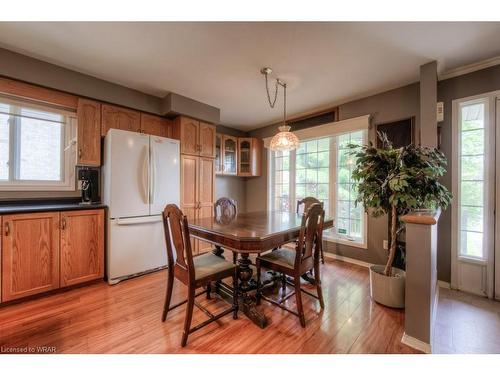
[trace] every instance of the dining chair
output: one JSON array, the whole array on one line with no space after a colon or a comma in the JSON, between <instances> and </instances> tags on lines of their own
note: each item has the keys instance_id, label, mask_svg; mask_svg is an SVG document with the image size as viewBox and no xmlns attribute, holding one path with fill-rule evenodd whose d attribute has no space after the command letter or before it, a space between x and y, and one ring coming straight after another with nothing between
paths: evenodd
<instances>
[{"instance_id":1,"label":"dining chair","mask_svg":"<svg viewBox=\"0 0 500 375\"><path fill-rule=\"evenodd\" d=\"M322 208L324 207L324 203L319 201L317 198L311 197L306 197L302 199L297 201L296 212L297 214L301 213L305 213L309 208L311 205L316 203L320 204ZM319 233L319 252L321 259L321 263L323 264L325 263L322 242L322 233L323 232Z\"/></svg>"},{"instance_id":2,"label":"dining chair","mask_svg":"<svg viewBox=\"0 0 500 375\"><path fill-rule=\"evenodd\" d=\"M238 305L237 298L238 294L237 275L237 270L235 265L210 252L193 257L190 238L187 218L175 204L168 204L163 212L163 218L168 260L168 274L166 295L162 318L162 322L166 320L168 312L186 303L187 307L181 344L184 348L187 343L188 335L232 312L233 319L237 319ZM214 315L195 301L196 297L206 292L209 297L209 286L212 281L219 281L228 277L232 277L234 290L232 307L218 314ZM170 306L175 277L188 287L188 298L184 301ZM191 329L191 324L194 305L206 314L210 318ZM207 290L196 293L196 289L207 286ZM176 256L174 260L174 250Z\"/></svg>"},{"instance_id":3,"label":"dining chair","mask_svg":"<svg viewBox=\"0 0 500 375\"><path fill-rule=\"evenodd\" d=\"M233 199L225 197L221 197L215 202L214 207L214 216L216 221L223 224L228 224L236 217L238 212L237 207L237 202ZM222 256L224 249L220 246L216 245L213 253L219 256ZM236 264L237 257L237 253L233 252L233 264Z\"/></svg>"},{"instance_id":4,"label":"dining chair","mask_svg":"<svg viewBox=\"0 0 500 375\"><path fill-rule=\"evenodd\" d=\"M319 248L318 244L320 240L318 233L323 230L324 216L324 211L320 203L313 203L302 217L301 227L298 240L294 249L281 248L275 251L260 256L256 258L257 278L257 286L256 299L257 305L263 299L299 317L301 326L305 328L305 319L302 301L302 292L318 299L323 310L324 303L321 286L319 260ZM262 267L278 272L293 278L293 283L288 282L284 276L283 282L294 286L294 291L283 297L278 301L264 296L261 291L261 283L260 276ZM314 274L317 291L317 296L301 288L300 277L314 267ZM282 304L294 294L296 299L297 311L290 310Z\"/></svg>"}]
</instances>

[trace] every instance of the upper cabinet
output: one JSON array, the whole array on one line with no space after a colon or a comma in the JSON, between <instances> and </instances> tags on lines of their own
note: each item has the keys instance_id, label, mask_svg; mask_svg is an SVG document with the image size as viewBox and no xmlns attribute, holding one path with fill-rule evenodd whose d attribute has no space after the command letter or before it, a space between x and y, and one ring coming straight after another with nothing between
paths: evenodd
<instances>
[{"instance_id":1,"label":"upper cabinet","mask_svg":"<svg viewBox=\"0 0 500 375\"><path fill-rule=\"evenodd\" d=\"M250 177L259 176L261 175L261 161L262 145L262 141L256 138L238 138L238 176Z\"/></svg>"},{"instance_id":2,"label":"upper cabinet","mask_svg":"<svg viewBox=\"0 0 500 375\"><path fill-rule=\"evenodd\" d=\"M261 139L253 138L236 137L220 134L216 134L216 147L215 168L216 174L229 175L245 177L256 177L261 175L262 149L263 145Z\"/></svg>"},{"instance_id":3,"label":"upper cabinet","mask_svg":"<svg viewBox=\"0 0 500 375\"><path fill-rule=\"evenodd\" d=\"M144 113L141 113L141 132L147 134L170 138L172 137L172 124L170 120L165 118Z\"/></svg>"},{"instance_id":4,"label":"upper cabinet","mask_svg":"<svg viewBox=\"0 0 500 375\"><path fill-rule=\"evenodd\" d=\"M174 138L180 139L182 154L215 158L216 131L214 125L209 124L183 116L179 116L174 120L173 133Z\"/></svg>"},{"instance_id":5,"label":"upper cabinet","mask_svg":"<svg viewBox=\"0 0 500 375\"><path fill-rule=\"evenodd\" d=\"M141 131L141 116L140 112L112 105L106 104L102 104L102 114L101 135L105 136L110 128L113 128L130 131L139 132Z\"/></svg>"},{"instance_id":6,"label":"upper cabinet","mask_svg":"<svg viewBox=\"0 0 500 375\"><path fill-rule=\"evenodd\" d=\"M78 101L77 113L78 121L78 138L77 165L95 166L99 166L101 162L101 149L100 145L101 133L101 103L94 101L81 98Z\"/></svg>"}]
</instances>

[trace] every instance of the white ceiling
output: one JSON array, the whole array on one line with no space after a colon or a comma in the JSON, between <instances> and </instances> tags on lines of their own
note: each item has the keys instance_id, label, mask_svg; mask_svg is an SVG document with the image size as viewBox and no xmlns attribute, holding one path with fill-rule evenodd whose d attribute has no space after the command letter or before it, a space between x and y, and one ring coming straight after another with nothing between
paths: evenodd
<instances>
[{"instance_id":1,"label":"white ceiling","mask_svg":"<svg viewBox=\"0 0 500 375\"><path fill-rule=\"evenodd\" d=\"M258 72L262 66L270 66L278 76L288 83L288 111L290 115L307 112L317 108L322 108L417 81L420 65L437 59L440 72L485 59L500 55L500 23L341 23L337 22L319 23L294 22L278 23L232 23L214 22L182 23L178 22L140 23L16 23L2 22L0 26L0 46L52 63L161 97L171 91L220 108L222 124L245 130L256 128L280 119L282 111L281 101L272 111L267 104L263 76Z\"/></svg>"}]
</instances>

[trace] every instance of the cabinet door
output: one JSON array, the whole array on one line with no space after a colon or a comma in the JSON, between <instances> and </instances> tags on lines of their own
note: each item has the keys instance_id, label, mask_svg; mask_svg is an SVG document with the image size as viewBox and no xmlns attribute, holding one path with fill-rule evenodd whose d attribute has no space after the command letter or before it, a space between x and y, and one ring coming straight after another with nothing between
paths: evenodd
<instances>
[{"instance_id":1,"label":"cabinet door","mask_svg":"<svg viewBox=\"0 0 500 375\"><path fill-rule=\"evenodd\" d=\"M110 128L115 128L129 131L140 132L141 129L140 112L124 108L106 104L102 104L102 128L101 135L105 136L107 132Z\"/></svg>"},{"instance_id":2,"label":"cabinet door","mask_svg":"<svg viewBox=\"0 0 500 375\"><path fill-rule=\"evenodd\" d=\"M251 169L252 165L252 138L238 138L238 176L252 176L252 171Z\"/></svg>"},{"instance_id":3,"label":"cabinet door","mask_svg":"<svg viewBox=\"0 0 500 375\"><path fill-rule=\"evenodd\" d=\"M200 156L205 157L210 157L214 158L216 150L216 130L215 126L207 123L200 122L199 131L199 152Z\"/></svg>"},{"instance_id":4,"label":"cabinet door","mask_svg":"<svg viewBox=\"0 0 500 375\"><path fill-rule=\"evenodd\" d=\"M215 171L215 161L211 158L203 158L199 157L199 181L198 185L199 193L199 201L198 218L209 217L213 217L214 207ZM210 243L199 240L198 245L198 253L202 253L210 250L214 247Z\"/></svg>"},{"instance_id":5,"label":"cabinet door","mask_svg":"<svg viewBox=\"0 0 500 375\"><path fill-rule=\"evenodd\" d=\"M229 136L223 135L223 173L230 175L237 175L237 138Z\"/></svg>"},{"instance_id":6,"label":"cabinet door","mask_svg":"<svg viewBox=\"0 0 500 375\"><path fill-rule=\"evenodd\" d=\"M104 210L80 210L76 211L61 212L61 266L60 283L61 287L72 285L96 279L103 278L104 274Z\"/></svg>"},{"instance_id":7,"label":"cabinet door","mask_svg":"<svg viewBox=\"0 0 500 375\"><path fill-rule=\"evenodd\" d=\"M216 134L216 138L215 157L215 173L217 174L221 174L222 172L222 135L220 134Z\"/></svg>"},{"instance_id":8,"label":"cabinet door","mask_svg":"<svg viewBox=\"0 0 500 375\"><path fill-rule=\"evenodd\" d=\"M39 213L11 215L3 215L3 226L2 247L3 251L2 262L2 301L7 301L59 288L59 212L53 212Z\"/></svg>"},{"instance_id":9,"label":"cabinet door","mask_svg":"<svg viewBox=\"0 0 500 375\"><path fill-rule=\"evenodd\" d=\"M197 217L198 205L198 191L197 187L198 175L198 156L181 155L181 209L188 219L188 221L192 221ZM191 241L191 245L193 254L197 254L197 241L192 238Z\"/></svg>"},{"instance_id":10,"label":"cabinet door","mask_svg":"<svg viewBox=\"0 0 500 375\"><path fill-rule=\"evenodd\" d=\"M150 114L141 113L141 132L152 135L163 137L171 137L171 128L169 120L158 116L148 115Z\"/></svg>"},{"instance_id":11,"label":"cabinet door","mask_svg":"<svg viewBox=\"0 0 500 375\"><path fill-rule=\"evenodd\" d=\"M199 155L199 141L198 143L199 135L199 122L195 120L185 117L181 117L179 127L180 125L180 133L181 153L185 154L194 155Z\"/></svg>"},{"instance_id":12,"label":"cabinet door","mask_svg":"<svg viewBox=\"0 0 500 375\"><path fill-rule=\"evenodd\" d=\"M77 165L100 166L101 158L101 103L81 98L78 101L77 115L78 119L78 154Z\"/></svg>"}]
</instances>

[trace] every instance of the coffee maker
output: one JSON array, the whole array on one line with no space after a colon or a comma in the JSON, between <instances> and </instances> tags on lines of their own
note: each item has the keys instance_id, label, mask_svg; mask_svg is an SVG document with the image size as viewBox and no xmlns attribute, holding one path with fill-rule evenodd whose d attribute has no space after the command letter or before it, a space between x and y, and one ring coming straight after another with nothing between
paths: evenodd
<instances>
[{"instance_id":1,"label":"coffee maker","mask_svg":"<svg viewBox=\"0 0 500 375\"><path fill-rule=\"evenodd\" d=\"M83 168L78 170L78 180L81 181L82 200L81 204L88 204L99 203L99 195L98 174L98 170L90 168Z\"/></svg>"}]
</instances>

